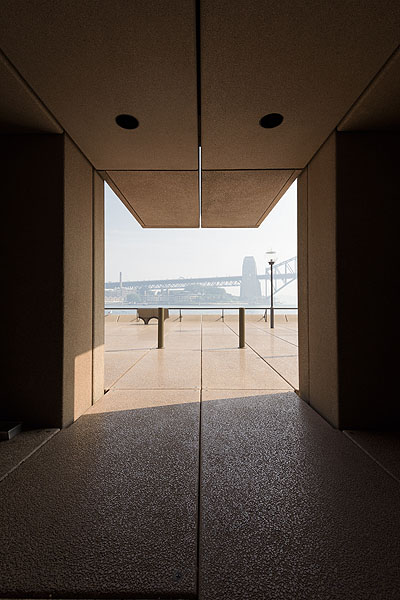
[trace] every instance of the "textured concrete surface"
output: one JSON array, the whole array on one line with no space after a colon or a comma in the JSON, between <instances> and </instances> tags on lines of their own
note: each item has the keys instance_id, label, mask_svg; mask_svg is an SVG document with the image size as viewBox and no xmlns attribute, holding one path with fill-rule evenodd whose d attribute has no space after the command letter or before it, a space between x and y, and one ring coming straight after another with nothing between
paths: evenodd
<instances>
[{"instance_id":1,"label":"textured concrete surface","mask_svg":"<svg viewBox=\"0 0 400 600\"><path fill-rule=\"evenodd\" d=\"M247 332L255 349L228 348L237 339L235 318L223 323L210 319L166 322L166 349L159 352L150 345L157 329L128 323L107 322L107 342L113 346L118 338L119 351L107 350L109 372L126 369L107 394L71 427L58 434L0 482L0 534L4 542L0 549L0 597L119 598L197 598L201 600L345 600L398 600L400 585L400 484L395 478L398 458L398 437L335 430L292 392L286 380L272 369L267 361L281 361L281 370L294 366L297 356L293 323L279 323L273 332L264 322L249 319ZM160 389L141 389L143 378ZM166 384L181 385L181 389L166 389ZM292 353L284 358L276 350ZM121 368L116 358L125 356Z\"/></svg>"},{"instance_id":2,"label":"textured concrete surface","mask_svg":"<svg viewBox=\"0 0 400 600\"><path fill-rule=\"evenodd\" d=\"M163 349L161 350L153 350L146 355L116 383L115 387L122 389L192 389L200 387L201 355L200 351L184 351Z\"/></svg>"},{"instance_id":3,"label":"textured concrete surface","mask_svg":"<svg viewBox=\"0 0 400 600\"><path fill-rule=\"evenodd\" d=\"M127 207L143 227L161 228L176 227L188 227L195 228L199 226L198 174L196 170L190 171L179 171L175 170L169 171L111 171L107 170L105 179L117 193L118 197L123 198Z\"/></svg>"},{"instance_id":4,"label":"textured concrete surface","mask_svg":"<svg viewBox=\"0 0 400 600\"><path fill-rule=\"evenodd\" d=\"M246 333L246 339L247 347L253 351L258 356L275 372L279 374L284 380L283 385L266 385L271 389L282 389L286 388L298 389L299 385L298 364L298 346L297 321L288 322L284 322L280 315L276 315L278 316L275 328L270 330L269 323L259 319L255 320L251 319L247 319ZM237 320L228 316L227 325L235 335L238 333L238 325Z\"/></svg>"},{"instance_id":5,"label":"textured concrete surface","mask_svg":"<svg viewBox=\"0 0 400 600\"><path fill-rule=\"evenodd\" d=\"M58 429L39 429L23 431L19 434L10 440L0 442L0 480L12 471L50 439L53 435L59 431Z\"/></svg>"},{"instance_id":6,"label":"textured concrete surface","mask_svg":"<svg viewBox=\"0 0 400 600\"><path fill-rule=\"evenodd\" d=\"M43 3L19 2L13 7L6 5L2 7L1 35L2 49L34 91L95 166L96 170L107 169L133 170L198 169L198 142L196 104L195 7L193 3L171 0L166 4L143 1L123 3L120 11L114 3L88 4L75 0L58 3L47 0ZM123 110L134 113L141 125L134 131L128 132L115 125L114 117ZM51 35L45 25L51 21ZM162 209L161 201L153 210ZM86 34L90 22L90 37ZM81 102L74 101L76 97L82 98ZM175 124L171 136L171 123ZM103 33L107 23L107 35Z\"/></svg>"},{"instance_id":7,"label":"textured concrete surface","mask_svg":"<svg viewBox=\"0 0 400 600\"><path fill-rule=\"evenodd\" d=\"M148 350L145 349L141 350L133 350L111 351L107 352L105 364L104 377L104 388L109 389L114 384L132 367L147 354Z\"/></svg>"},{"instance_id":8,"label":"textured concrete surface","mask_svg":"<svg viewBox=\"0 0 400 600\"><path fill-rule=\"evenodd\" d=\"M400 97L400 48L399 46L392 56L385 64L378 76L374 79L352 107L338 126L338 131L370 131L374 130L381 131L400 130L400 116L395 98Z\"/></svg>"},{"instance_id":9,"label":"textured concrete surface","mask_svg":"<svg viewBox=\"0 0 400 600\"><path fill-rule=\"evenodd\" d=\"M248 315L246 338L249 344L245 350L238 350L238 319L236 315L227 315L224 323L217 315L208 314L203 316L184 315L182 321L173 316L165 322L165 349L157 350L157 323L148 325L135 321L113 319L112 315L106 319L105 387L113 389L155 389L159 390L198 389L249 389L269 391L296 388L298 383L297 366L297 321L287 322L282 315L277 318L277 327L272 331L259 315Z\"/></svg>"},{"instance_id":10,"label":"textured concrete surface","mask_svg":"<svg viewBox=\"0 0 400 600\"><path fill-rule=\"evenodd\" d=\"M362 449L374 460L389 472L395 478L400 482L400 432L394 432L388 431L384 432L366 431L349 431L344 432L350 439Z\"/></svg>"},{"instance_id":11,"label":"textured concrete surface","mask_svg":"<svg viewBox=\"0 0 400 600\"><path fill-rule=\"evenodd\" d=\"M365 600L398 600L400 549L399 483L344 434L332 428L292 392L256 390L202 390L202 405L199 390L112 389L69 429L63 430L0 483L0 534L3 540L0 550L0 597L35 598L171 598L282 600Z\"/></svg>"},{"instance_id":12,"label":"textured concrete surface","mask_svg":"<svg viewBox=\"0 0 400 600\"><path fill-rule=\"evenodd\" d=\"M61 432L26 462L1 482L0 489L1 498L0 525L2 543L0 549L0 593L3 597L38 598L53 597L170 598L192 598L196 592L199 402L194 402L132 410L112 411L112 398L105 396L102 414L85 415L69 428Z\"/></svg>"},{"instance_id":13,"label":"textured concrete surface","mask_svg":"<svg viewBox=\"0 0 400 600\"><path fill-rule=\"evenodd\" d=\"M93 262L94 234L93 222L94 212L93 202L94 198L93 175L93 166L69 137L65 136L63 159L64 163L63 202L63 259L58 268L63 264L63 305L61 338L63 342L62 352L58 359L62 359L63 403L62 411L63 419L63 426L69 425L86 411L92 405L93 391L93 300L93 274L95 267ZM100 268L104 263L101 257Z\"/></svg>"},{"instance_id":14,"label":"textured concrete surface","mask_svg":"<svg viewBox=\"0 0 400 600\"><path fill-rule=\"evenodd\" d=\"M104 306L104 295L105 273L104 266L105 244L105 221L104 182L97 172L93 172L93 271L92 275L93 279L93 373L92 402L96 402L104 394L104 339L105 333Z\"/></svg>"},{"instance_id":15,"label":"textured concrete surface","mask_svg":"<svg viewBox=\"0 0 400 600\"><path fill-rule=\"evenodd\" d=\"M201 600L220 599L332 600L398 599L400 586L400 540L399 485L341 433L333 429L293 393L238 398L221 399L203 403L202 418L200 577L200 596Z\"/></svg>"},{"instance_id":16,"label":"textured concrete surface","mask_svg":"<svg viewBox=\"0 0 400 600\"><path fill-rule=\"evenodd\" d=\"M272 209L294 181L299 172L292 169L288 170L247 170L227 171L221 170L207 171L203 170L201 175L202 183L202 199L201 203L202 215L202 227L258 227Z\"/></svg>"},{"instance_id":17,"label":"textured concrete surface","mask_svg":"<svg viewBox=\"0 0 400 600\"><path fill-rule=\"evenodd\" d=\"M112 389L103 398L89 409L88 414L95 414L107 412L112 412L145 408L175 405L191 403L195 403L200 401L200 390L126 390Z\"/></svg>"},{"instance_id":18,"label":"textured concrete surface","mask_svg":"<svg viewBox=\"0 0 400 600\"><path fill-rule=\"evenodd\" d=\"M239 350L236 348L229 350L207 350L203 352L203 360L202 379L204 387L215 389L232 389L236 388L241 389L291 389L291 386L264 361L248 348Z\"/></svg>"},{"instance_id":19,"label":"textured concrete surface","mask_svg":"<svg viewBox=\"0 0 400 600\"><path fill-rule=\"evenodd\" d=\"M266 11L266 3L228 0L202 0L201 44L202 90L202 169L272 169L303 168L399 44L399 29L398 3L379 0L369 0L367 12L363 3L342 2L335 4L335 10L328 14L325 3L315 2L297 4L290 1L276 3L273 10ZM281 113L285 119L281 126L273 130L263 130L257 123L266 106ZM396 91L392 101L398 98Z\"/></svg>"}]
</instances>

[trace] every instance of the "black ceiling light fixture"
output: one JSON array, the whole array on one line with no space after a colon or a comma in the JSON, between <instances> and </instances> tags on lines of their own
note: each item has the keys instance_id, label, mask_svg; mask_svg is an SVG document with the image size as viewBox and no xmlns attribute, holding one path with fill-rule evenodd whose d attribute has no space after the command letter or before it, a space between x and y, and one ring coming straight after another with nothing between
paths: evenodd
<instances>
[{"instance_id":1,"label":"black ceiling light fixture","mask_svg":"<svg viewBox=\"0 0 400 600\"><path fill-rule=\"evenodd\" d=\"M259 123L261 127L266 128L274 128L280 126L283 121L283 116L279 113L270 113L265 115L260 119Z\"/></svg>"},{"instance_id":2,"label":"black ceiling light fixture","mask_svg":"<svg viewBox=\"0 0 400 600\"><path fill-rule=\"evenodd\" d=\"M133 116L129 114L119 114L115 119L117 125L124 129L126 129L130 130L135 129L139 126L139 121Z\"/></svg>"}]
</instances>

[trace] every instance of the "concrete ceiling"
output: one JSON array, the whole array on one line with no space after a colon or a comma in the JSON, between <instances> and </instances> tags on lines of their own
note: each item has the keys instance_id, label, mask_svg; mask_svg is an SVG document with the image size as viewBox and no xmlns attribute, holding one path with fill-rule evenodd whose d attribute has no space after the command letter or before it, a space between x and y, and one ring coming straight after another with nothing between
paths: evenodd
<instances>
[{"instance_id":1,"label":"concrete ceiling","mask_svg":"<svg viewBox=\"0 0 400 600\"><path fill-rule=\"evenodd\" d=\"M400 19L400 3L396 0L353 0L325 2L318 0L282 0L275 2L260 0L201 0L201 39L202 163L204 169L276 169L303 168L337 125L399 43ZM284 117L282 125L275 129L262 129L258 123L261 116L273 112L281 113Z\"/></svg>"},{"instance_id":2,"label":"concrete ceiling","mask_svg":"<svg viewBox=\"0 0 400 600\"><path fill-rule=\"evenodd\" d=\"M284 191L339 123L342 130L399 128L400 118L399 85L399 56L400 6L397 0L352 0L331 2L288 0L272 3L261 0L200 0L197 18L195 0L67 0L22 0L1 3L0 35L5 56L0 63L0 83L4 91L0 99L0 131L61 133L64 129L144 227L199 227L199 209L197 185L198 145L201 138L203 176L202 227L258 227ZM115 116L121 113L133 114L140 121L137 130L124 130L115 125ZM282 113L285 121L275 129L261 129L258 119L270 112Z\"/></svg>"},{"instance_id":3,"label":"concrete ceiling","mask_svg":"<svg viewBox=\"0 0 400 600\"><path fill-rule=\"evenodd\" d=\"M338 130L343 131L400 130L400 49L397 50L388 61L382 70L372 82L351 109L339 125Z\"/></svg>"},{"instance_id":4,"label":"concrete ceiling","mask_svg":"<svg viewBox=\"0 0 400 600\"><path fill-rule=\"evenodd\" d=\"M275 170L273 171L202 171L202 227L258 227L292 183L299 173L292 170Z\"/></svg>"},{"instance_id":5,"label":"concrete ceiling","mask_svg":"<svg viewBox=\"0 0 400 600\"><path fill-rule=\"evenodd\" d=\"M178 0L161 1L135 0L90 1L72 0L20 0L1 3L1 47L8 58L59 121L74 141L97 169L196 169L198 153L195 13L195 2ZM139 121L140 128L128 131L117 126L114 119L120 113L133 114Z\"/></svg>"},{"instance_id":6,"label":"concrete ceiling","mask_svg":"<svg viewBox=\"0 0 400 600\"><path fill-rule=\"evenodd\" d=\"M62 133L62 129L30 87L21 78L6 58L0 52L0 133L37 133L35 132L57 134Z\"/></svg>"},{"instance_id":7,"label":"concrete ceiling","mask_svg":"<svg viewBox=\"0 0 400 600\"><path fill-rule=\"evenodd\" d=\"M160 228L198 228L199 221L198 173L193 171L108 171L101 174L112 188L123 201L126 206L143 227Z\"/></svg>"}]
</instances>

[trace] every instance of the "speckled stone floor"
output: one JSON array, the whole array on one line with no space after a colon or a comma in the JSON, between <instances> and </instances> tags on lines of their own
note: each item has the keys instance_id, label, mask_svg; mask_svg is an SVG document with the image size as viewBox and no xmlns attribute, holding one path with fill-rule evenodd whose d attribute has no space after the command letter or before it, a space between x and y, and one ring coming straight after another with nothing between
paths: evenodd
<instances>
[{"instance_id":1,"label":"speckled stone floor","mask_svg":"<svg viewBox=\"0 0 400 600\"><path fill-rule=\"evenodd\" d=\"M23 431L10 440L0 442L0 481L26 460L43 445L54 435L60 430L57 429L38 429Z\"/></svg>"},{"instance_id":2,"label":"speckled stone floor","mask_svg":"<svg viewBox=\"0 0 400 600\"><path fill-rule=\"evenodd\" d=\"M210 600L343 600L397 600L400 596L400 485L396 477L396 460L385 458L383 437L363 440L356 433L335 431L292 391L293 364L281 377L277 368L262 358L284 357L290 343L295 348L293 326L282 324L272 337L263 324L248 326L250 348L239 351L234 320L218 326L196 320L167 328L167 351L153 350L155 328L148 327L140 334L128 325L108 331L108 353L132 353L122 366L114 359L108 364L109 392L72 426L56 434L0 482L0 598L171 598ZM394 437L389 443L397 449Z\"/></svg>"},{"instance_id":3,"label":"speckled stone floor","mask_svg":"<svg viewBox=\"0 0 400 600\"><path fill-rule=\"evenodd\" d=\"M157 321L153 319L147 327L142 321L126 320L116 322L116 317L112 315L106 322L105 389L249 389L271 391L298 389L298 356L297 323L293 314L288 322L284 315L277 316L275 328L271 329L260 315L248 315L246 321L246 349L238 350L238 319L236 315L226 315L224 322L217 316L184 316L181 322L177 317L172 317L165 322L165 349L157 351Z\"/></svg>"}]
</instances>

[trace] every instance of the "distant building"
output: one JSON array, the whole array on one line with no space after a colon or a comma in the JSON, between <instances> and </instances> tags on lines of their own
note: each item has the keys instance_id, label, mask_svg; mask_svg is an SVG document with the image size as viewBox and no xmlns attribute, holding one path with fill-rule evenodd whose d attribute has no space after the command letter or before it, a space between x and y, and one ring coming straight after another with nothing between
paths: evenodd
<instances>
[{"instance_id":1,"label":"distant building","mask_svg":"<svg viewBox=\"0 0 400 600\"><path fill-rule=\"evenodd\" d=\"M257 268L254 256L247 256L243 259L242 270L242 280L240 288L240 299L248 303L251 302L259 303L262 297L260 283L257 277Z\"/></svg>"}]
</instances>

